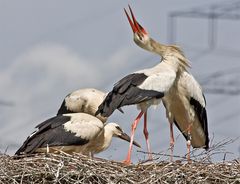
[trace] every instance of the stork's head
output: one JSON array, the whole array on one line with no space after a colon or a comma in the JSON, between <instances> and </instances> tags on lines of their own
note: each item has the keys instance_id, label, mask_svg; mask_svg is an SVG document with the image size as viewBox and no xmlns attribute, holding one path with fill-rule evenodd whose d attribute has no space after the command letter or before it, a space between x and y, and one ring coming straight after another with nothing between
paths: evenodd
<instances>
[{"instance_id":1,"label":"stork's head","mask_svg":"<svg viewBox=\"0 0 240 184\"><path fill-rule=\"evenodd\" d=\"M129 5L129 9L131 14L132 20L131 19L127 12L125 8L124 9L126 15L128 19L130 25L132 29L134 37L134 42L139 46L144 49L149 50L147 51L152 51L153 49L151 45L151 38L149 36L148 32L139 24L135 18L135 17L130 6Z\"/></svg>"},{"instance_id":2,"label":"stork's head","mask_svg":"<svg viewBox=\"0 0 240 184\"><path fill-rule=\"evenodd\" d=\"M117 137L126 141L130 142L130 136L125 133L124 132L120 126L116 123L109 123L105 125L105 132L109 132L113 137ZM138 147L141 147L140 144L139 144L135 141L133 141L133 144Z\"/></svg>"}]
</instances>

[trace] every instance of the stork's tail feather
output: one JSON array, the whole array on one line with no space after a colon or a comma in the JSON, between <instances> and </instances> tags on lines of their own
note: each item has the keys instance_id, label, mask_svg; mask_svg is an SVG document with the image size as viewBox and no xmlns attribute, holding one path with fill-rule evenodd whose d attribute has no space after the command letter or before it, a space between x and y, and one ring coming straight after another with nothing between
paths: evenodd
<instances>
[{"instance_id":1,"label":"stork's tail feather","mask_svg":"<svg viewBox=\"0 0 240 184\"><path fill-rule=\"evenodd\" d=\"M32 150L33 149L29 150L28 142L29 144L29 138L27 138L27 139L20 148L16 151L15 155L19 155L30 154L34 151Z\"/></svg>"},{"instance_id":2,"label":"stork's tail feather","mask_svg":"<svg viewBox=\"0 0 240 184\"><path fill-rule=\"evenodd\" d=\"M29 138L27 138L27 139L20 148L16 151L15 155L21 155L25 154L25 152Z\"/></svg>"},{"instance_id":3,"label":"stork's tail feather","mask_svg":"<svg viewBox=\"0 0 240 184\"><path fill-rule=\"evenodd\" d=\"M20 147L16 152L15 155L21 155L23 151Z\"/></svg>"}]
</instances>

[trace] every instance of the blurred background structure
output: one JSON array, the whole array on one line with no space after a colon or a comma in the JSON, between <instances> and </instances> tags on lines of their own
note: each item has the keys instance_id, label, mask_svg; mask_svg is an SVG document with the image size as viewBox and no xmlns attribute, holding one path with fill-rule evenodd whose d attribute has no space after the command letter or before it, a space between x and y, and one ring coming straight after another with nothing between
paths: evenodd
<instances>
[{"instance_id":1,"label":"blurred background structure","mask_svg":"<svg viewBox=\"0 0 240 184\"><path fill-rule=\"evenodd\" d=\"M150 32L150 36L162 43L175 44L180 45L191 62L192 66L191 72L203 86L206 94L210 137L213 144L227 138L234 139L240 136L240 50L239 45L240 39L239 35L240 31L240 0L221 1L217 0L194 1L188 0L150 1L114 1L106 0L98 1L88 0L67 2L62 0L46 1L32 1L28 0L16 1L8 1L0 0L0 119L1 123L0 134L0 151L13 154L31 132L37 124L55 115L64 97L70 92L80 88L92 87L107 91L111 89L114 83L127 74L140 69L153 66L159 62L160 58L137 47L133 42L131 29L122 9L130 3L140 23ZM162 105L156 109L149 109L149 128L151 144L154 152L166 152L169 146L169 128L164 109ZM119 122L126 132L130 132L132 120L138 114L134 106L124 107L124 115L116 111L109 120ZM98 156L106 158L120 160L124 159L127 153L128 144L119 140L114 140L111 147ZM186 143L180 132L175 128L176 143L174 154L183 156L186 152ZM224 148L229 152L225 158L229 159L240 157L240 139ZM141 123L136 132L136 140L142 144L143 150L146 150L142 129L143 123ZM133 161L143 159L147 156L134 150ZM219 154L216 160L221 160L224 156Z\"/></svg>"},{"instance_id":2,"label":"blurred background structure","mask_svg":"<svg viewBox=\"0 0 240 184\"><path fill-rule=\"evenodd\" d=\"M169 43L176 43L177 41L178 31L177 27L178 25L177 20L181 25L181 19L191 19L197 22L200 20L206 20L207 28L208 35L207 36L208 40L206 49L203 53L199 52L202 56L206 52L208 53L218 48L218 38L219 40L218 32L221 32L222 30L218 30L219 28L218 24L221 24L224 20L227 26L231 21L238 23L240 19L240 0L234 0L236 1L231 1L219 3L210 4L209 6L191 8L188 10L180 10L174 11L169 13L168 35ZM204 77L201 82L204 87L206 93L226 94L233 95L240 95L240 87L239 83L235 78L236 74L239 73L239 68L234 67L229 70L221 70L213 73L208 76ZM227 44L220 48L223 52L223 54L227 53L231 55L232 54L228 52L232 52L240 55L240 48L228 48L229 43L225 43ZM222 79L232 75L235 75L229 79L228 79L227 83ZM231 29L231 27L226 26L225 29ZM220 83L213 83L216 79ZM198 55L199 58L202 57ZM235 28L237 29L237 25Z\"/></svg>"}]
</instances>

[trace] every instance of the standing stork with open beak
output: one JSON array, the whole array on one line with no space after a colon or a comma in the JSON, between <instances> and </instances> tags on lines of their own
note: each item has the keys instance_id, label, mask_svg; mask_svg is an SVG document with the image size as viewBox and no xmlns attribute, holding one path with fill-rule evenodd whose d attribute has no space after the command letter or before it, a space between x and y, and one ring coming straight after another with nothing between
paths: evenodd
<instances>
[{"instance_id":1,"label":"standing stork with open beak","mask_svg":"<svg viewBox=\"0 0 240 184\"><path fill-rule=\"evenodd\" d=\"M177 74L174 83L173 87L164 95L163 99L163 103L166 109L166 114L168 119L170 123L170 136L171 158L172 161L172 157L174 144L173 127L173 122L177 127L183 134L187 141L188 153L188 161L190 158L190 144L195 148L204 147L202 148L209 149L208 125L207 121L206 104L205 98L200 85L196 80L186 69L190 66L182 51L181 51L179 47L173 45L167 46L159 43L152 39L147 32L136 20L130 6L129 7L131 14L133 20L131 20L126 10L124 9L134 34L134 42L140 47L146 50L159 55L162 57L162 62L165 62L167 60L174 65L177 63L182 63L177 71Z\"/></svg>"},{"instance_id":2,"label":"standing stork with open beak","mask_svg":"<svg viewBox=\"0 0 240 184\"><path fill-rule=\"evenodd\" d=\"M125 10L134 33L134 39L141 42L140 44L155 53L161 53L162 57L162 61L154 67L138 71L128 75L115 84L111 92L110 91L101 105L100 105L96 114L101 113L101 115L107 117L111 115L115 109L122 107L122 106L136 104L141 111L136 118L132 125L131 140L126 160L124 161L126 164L130 164L131 158L132 145L132 141L134 136L135 130L143 114L144 114L144 130L143 130L147 144L148 151L150 160L152 158L150 152L150 146L148 138L147 123L147 109L152 105L158 105L163 97L167 96L170 91L173 91L177 89L176 82L181 74L182 72L186 71L189 66L188 62L183 55L179 52L177 47L167 46L161 44L148 37L146 32L143 27L139 25L135 19L134 15L132 13L133 23Z\"/></svg>"}]
</instances>

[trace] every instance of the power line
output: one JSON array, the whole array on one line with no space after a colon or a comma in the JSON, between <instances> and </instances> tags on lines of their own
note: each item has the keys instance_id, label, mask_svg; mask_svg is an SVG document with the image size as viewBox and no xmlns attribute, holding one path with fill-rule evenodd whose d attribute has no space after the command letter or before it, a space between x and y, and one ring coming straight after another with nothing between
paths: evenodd
<instances>
[{"instance_id":1,"label":"power line","mask_svg":"<svg viewBox=\"0 0 240 184\"><path fill-rule=\"evenodd\" d=\"M218 30L217 29L216 20L220 19L235 20L240 20L240 0L234 0L232 1L224 2L201 7L192 8L187 10L181 11L175 11L170 13L168 17L168 34L169 32L168 38L169 42L174 43L177 39L177 18L183 17L184 18L201 18L209 20L208 29L208 48L204 49L193 56L194 60L198 60L202 58L202 57L206 57L206 54L212 53L213 49L215 49L217 45L217 38L218 40L217 34ZM200 83L202 84L206 93L215 94L240 95L240 82L237 76L235 75L239 75L240 67L234 67L236 68L220 70L203 78ZM227 55L232 53L228 50ZM230 77L234 74L235 76ZM238 57L238 55L233 55ZM222 53L227 53L223 52Z\"/></svg>"},{"instance_id":2,"label":"power line","mask_svg":"<svg viewBox=\"0 0 240 184\"><path fill-rule=\"evenodd\" d=\"M216 23L218 19L235 20L239 20L240 18L240 2L239 0L235 0L233 1L229 1L226 3L219 3L207 6L208 7L198 7L183 11L174 11L169 13L168 19L168 37L169 43L173 43L176 41L177 23L176 24L177 18L195 18L205 19L209 20L208 31L209 49L214 49L216 45L218 28Z\"/></svg>"}]
</instances>

